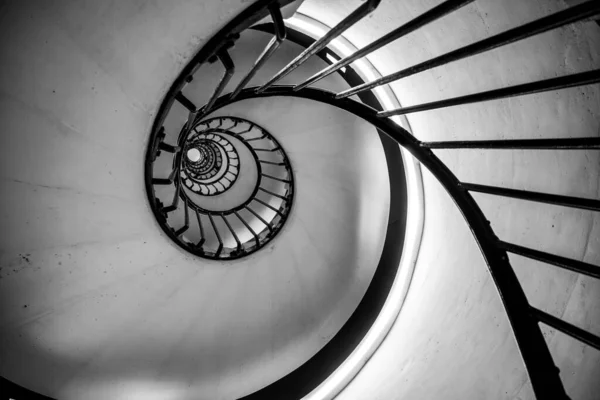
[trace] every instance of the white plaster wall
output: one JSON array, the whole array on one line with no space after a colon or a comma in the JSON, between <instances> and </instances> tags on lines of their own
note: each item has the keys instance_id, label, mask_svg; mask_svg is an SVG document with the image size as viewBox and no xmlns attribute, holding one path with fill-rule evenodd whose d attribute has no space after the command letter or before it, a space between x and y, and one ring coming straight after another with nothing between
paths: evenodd
<instances>
[{"instance_id":1,"label":"white plaster wall","mask_svg":"<svg viewBox=\"0 0 600 400\"><path fill-rule=\"evenodd\" d=\"M162 235L149 210L143 185L143 157L148 133L163 95L191 55L221 26L248 5L241 1L100 2L92 1L6 1L0 9L0 117L3 129L0 139L0 277L0 375L40 393L63 399L206 399L235 398L254 391L291 371L318 351L346 321L364 294L380 255L389 209L389 185L383 150L373 127L342 111L295 99L236 105L232 110L264 126L286 146L297 177L297 203L286 226L272 244L249 258L226 264L203 261L183 252ZM294 49L281 52L290 57Z\"/></svg>"},{"instance_id":2,"label":"white plaster wall","mask_svg":"<svg viewBox=\"0 0 600 400\"><path fill-rule=\"evenodd\" d=\"M431 175L425 174L426 216L422 248L406 303L388 338L359 375L338 398L345 399L458 398L530 399L533 395L498 296L470 232L455 207ZM594 69L600 66L600 27L594 22L581 22L494 51L425 72L391 85L403 107L485 90ZM600 135L600 91L597 85L408 115L414 135L423 140L579 137ZM451 151L438 152L462 180L481 183L599 199L600 195L600 159L597 151ZM564 1L480 0L375 52L368 58L384 75L567 7ZM600 216L589 212L479 195L475 196L501 239L600 265ZM596 334L600 334L600 282L513 255L511 259L531 304ZM542 326L568 392L575 399L596 399L600 390L600 352ZM376 12L347 31L345 36L360 48L438 4L439 0L382 1ZM298 10L333 26L361 2L307 0Z\"/></svg>"},{"instance_id":3,"label":"white plaster wall","mask_svg":"<svg viewBox=\"0 0 600 400\"><path fill-rule=\"evenodd\" d=\"M190 321L182 311L192 307L205 317L224 315L235 302L231 292L219 292L217 282L229 282L233 288L272 277L270 264L259 274L236 274L211 265L199 271L197 261L166 245L146 210L141 178L144 141L161 97L195 49L245 5L238 2L67 2L5 2L0 10L2 26L0 78L3 132L1 136L2 210L2 356L1 375L43 393L83 399L95 387L97 397L188 398L187 385L216 367L199 365L196 358L180 358L195 351L193 332L204 327L201 319ZM405 306L387 341L340 398L532 398L532 394L498 298L474 242L455 207L430 176L425 175L426 223L422 253ZM404 106L599 67L600 28L592 23L581 23L416 76L392 86ZM411 115L409 120L416 135L422 139L598 136L599 92L594 86ZM464 180L598 198L598 155L593 152L547 152L543 153L463 151L441 155ZM385 74L565 7L561 1L481 0L375 53L370 60ZM600 265L600 225L597 214L477 196L501 238ZM531 303L599 335L600 331L599 283L519 257L511 257ZM599 353L548 329L546 335L573 399L593 399L599 389L594 378L600 374ZM346 33L354 44L362 46L436 4L440 1L384 1L375 14ZM357 6L358 1L308 1L299 10L332 25ZM207 395L213 399L229 387L219 380ZM197 356L216 356L218 349ZM175 325L180 335L171 336ZM208 301L198 302L198 293Z\"/></svg>"}]
</instances>

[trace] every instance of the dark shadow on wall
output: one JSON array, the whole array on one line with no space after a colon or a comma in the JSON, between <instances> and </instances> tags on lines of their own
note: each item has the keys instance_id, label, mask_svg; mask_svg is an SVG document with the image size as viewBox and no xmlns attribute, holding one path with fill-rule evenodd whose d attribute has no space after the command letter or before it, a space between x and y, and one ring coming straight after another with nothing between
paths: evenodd
<instances>
[{"instance_id":1,"label":"dark shadow on wall","mask_svg":"<svg viewBox=\"0 0 600 400\"><path fill-rule=\"evenodd\" d=\"M41 395L20 386L0 376L0 400L53 400L52 398Z\"/></svg>"}]
</instances>

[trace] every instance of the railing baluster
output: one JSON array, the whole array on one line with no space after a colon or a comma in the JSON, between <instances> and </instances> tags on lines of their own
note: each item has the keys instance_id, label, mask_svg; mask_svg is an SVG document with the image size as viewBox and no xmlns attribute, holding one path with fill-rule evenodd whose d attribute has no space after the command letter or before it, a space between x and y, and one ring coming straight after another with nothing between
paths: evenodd
<instances>
[{"instance_id":1,"label":"railing baluster","mask_svg":"<svg viewBox=\"0 0 600 400\"><path fill-rule=\"evenodd\" d=\"M164 214L168 214L176 210L177 209L177 205L176 204L172 204L166 207L163 207L162 211Z\"/></svg>"},{"instance_id":2,"label":"railing baluster","mask_svg":"<svg viewBox=\"0 0 600 400\"><path fill-rule=\"evenodd\" d=\"M270 161L264 160L259 159L260 164L261 163L269 164L270 165L283 166L286 164L282 162L278 163Z\"/></svg>"},{"instance_id":3,"label":"railing baluster","mask_svg":"<svg viewBox=\"0 0 600 400\"><path fill-rule=\"evenodd\" d=\"M152 184L155 185L169 185L173 183L173 181L167 178L153 178L152 180Z\"/></svg>"},{"instance_id":4,"label":"railing baluster","mask_svg":"<svg viewBox=\"0 0 600 400\"><path fill-rule=\"evenodd\" d=\"M229 100L233 100L255 75L258 71L275 52L283 42L286 36L286 30L281 11L277 3L271 3L268 7L274 23L275 36L274 36L255 62L252 68L239 84L231 95Z\"/></svg>"},{"instance_id":5,"label":"railing baluster","mask_svg":"<svg viewBox=\"0 0 600 400\"><path fill-rule=\"evenodd\" d=\"M217 57L221 62L225 69L225 71L221 79L209 101L205 107L203 107L203 115L209 112L216 101L229 82L234 73L235 69L234 63L229 54L227 50L223 49L217 53Z\"/></svg>"},{"instance_id":6,"label":"railing baluster","mask_svg":"<svg viewBox=\"0 0 600 400\"><path fill-rule=\"evenodd\" d=\"M197 108L194 103L185 96L182 92L178 92L176 96L175 97L176 100L181 104L190 112L197 110Z\"/></svg>"},{"instance_id":7,"label":"railing baluster","mask_svg":"<svg viewBox=\"0 0 600 400\"><path fill-rule=\"evenodd\" d=\"M179 173L179 168L174 168L169 175L169 178L168 176L167 181L169 181L169 183L173 183L175 180L175 176L176 178L178 171Z\"/></svg>"},{"instance_id":8,"label":"railing baluster","mask_svg":"<svg viewBox=\"0 0 600 400\"><path fill-rule=\"evenodd\" d=\"M553 90L592 84L600 82L600 69L565 76L533 82L467 95L423 104L379 112L377 117L386 117L436 109L466 104L475 103L511 97L521 95L538 93Z\"/></svg>"},{"instance_id":9,"label":"railing baluster","mask_svg":"<svg viewBox=\"0 0 600 400\"><path fill-rule=\"evenodd\" d=\"M212 226L213 230L214 231L216 236L219 243L219 245L215 254L215 258L216 256L218 258L223 248L223 242L220 235L215 223L211 214L209 212L208 216Z\"/></svg>"},{"instance_id":10,"label":"railing baluster","mask_svg":"<svg viewBox=\"0 0 600 400\"><path fill-rule=\"evenodd\" d=\"M234 211L234 213L238 218L251 233L255 239L256 245L258 248L260 245L260 243L258 235L255 232L249 225L239 214L237 211Z\"/></svg>"},{"instance_id":11,"label":"railing baluster","mask_svg":"<svg viewBox=\"0 0 600 400\"><path fill-rule=\"evenodd\" d=\"M281 199L285 201L287 201L287 198L281 195L280 195L268 190L261 187L258 188L258 189L268 194Z\"/></svg>"},{"instance_id":12,"label":"railing baluster","mask_svg":"<svg viewBox=\"0 0 600 400\"><path fill-rule=\"evenodd\" d=\"M586 137L584 138L534 139L498 140L455 141L424 142L420 145L425 148L434 149L515 149L548 150L577 150L600 149L600 137Z\"/></svg>"},{"instance_id":13,"label":"railing baluster","mask_svg":"<svg viewBox=\"0 0 600 400\"><path fill-rule=\"evenodd\" d=\"M204 233L204 231L200 213L199 213L198 209L195 209L196 214L199 227L200 236L200 240L196 245L197 248L202 246L204 243L206 239Z\"/></svg>"},{"instance_id":14,"label":"railing baluster","mask_svg":"<svg viewBox=\"0 0 600 400\"><path fill-rule=\"evenodd\" d=\"M355 61L368 55L386 45L456 10L474 1L475 0L448 0L431 9L398 28L392 31L341 60L325 68L298 85L294 86L294 91L300 90L320 80Z\"/></svg>"},{"instance_id":15,"label":"railing baluster","mask_svg":"<svg viewBox=\"0 0 600 400\"><path fill-rule=\"evenodd\" d=\"M286 37L286 28L284 20L281 11L280 5L276 1L268 5L268 9L270 14L273 21L273 25L275 37L283 41Z\"/></svg>"},{"instance_id":16,"label":"railing baluster","mask_svg":"<svg viewBox=\"0 0 600 400\"><path fill-rule=\"evenodd\" d=\"M249 206L244 207L250 212L266 226L270 233L273 233L272 228L269 223L268 223Z\"/></svg>"},{"instance_id":17,"label":"railing baluster","mask_svg":"<svg viewBox=\"0 0 600 400\"><path fill-rule=\"evenodd\" d=\"M258 94L262 92L303 64L308 59L323 49L333 40L358 21L373 11L379 4L381 0L368 0L360 6L323 36L307 48L268 81L257 90Z\"/></svg>"},{"instance_id":18,"label":"railing baluster","mask_svg":"<svg viewBox=\"0 0 600 400\"><path fill-rule=\"evenodd\" d=\"M163 206L162 211L165 215L177 209L179 203L180 191L180 185L175 180L175 192L173 198L172 204L170 206L164 207Z\"/></svg>"},{"instance_id":19,"label":"railing baluster","mask_svg":"<svg viewBox=\"0 0 600 400\"><path fill-rule=\"evenodd\" d=\"M177 146L173 146L163 142L166 137L164 126L160 128L160 129L156 136L155 140L153 144L153 162L160 155L161 151L165 151L174 154L176 153L181 149Z\"/></svg>"},{"instance_id":20,"label":"railing baluster","mask_svg":"<svg viewBox=\"0 0 600 400\"><path fill-rule=\"evenodd\" d=\"M163 150L170 153L177 153L180 149L180 147L167 144L163 142L160 142L158 148L161 150Z\"/></svg>"},{"instance_id":21,"label":"railing baluster","mask_svg":"<svg viewBox=\"0 0 600 400\"><path fill-rule=\"evenodd\" d=\"M284 179L275 177L268 174L262 173L261 174L262 176L275 180L285 183L291 183L291 181L289 180Z\"/></svg>"},{"instance_id":22,"label":"railing baluster","mask_svg":"<svg viewBox=\"0 0 600 400\"><path fill-rule=\"evenodd\" d=\"M244 140L247 142L253 141L260 140L264 139L266 136L264 133L262 136L254 138L246 139Z\"/></svg>"},{"instance_id":23,"label":"railing baluster","mask_svg":"<svg viewBox=\"0 0 600 400\"><path fill-rule=\"evenodd\" d=\"M245 134L250 132L254 127L255 126L250 125L248 129L244 131L240 132L237 133L237 135L241 136Z\"/></svg>"},{"instance_id":24,"label":"railing baluster","mask_svg":"<svg viewBox=\"0 0 600 400\"><path fill-rule=\"evenodd\" d=\"M600 201L598 200L583 198L528 191L483 185L470 183L460 183L460 187L469 191L514 198L536 202L594 211L600 211Z\"/></svg>"},{"instance_id":25,"label":"railing baluster","mask_svg":"<svg viewBox=\"0 0 600 400\"><path fill-rule=\"evenodd\" d=\"M530 306L530 311L533 316L541 322L586 344L600 351L600 337L593 334L567 322L534 307Z\"/></svg>"},{"instance_id":26,"label":"railing baluster","mask_svg":"<svg viewBox=\"0 0 600 400\"><path fill-rule=\"evenodd\" d=\"M498 242L499 247L514 254L529 258L556 266L575 272L583 274L600 280L600 266L596 266L580 261L547 253L537 250L502 241Z\"/></svg>"},{"instance_id":27,"label":"railing baluster","mask_svg":"<svg viewBox=\"0 0 600 400\"><path fill-rule=\"evenodd\" d=\"M235 120L233 120L231 126L225 128L223 127L219 128L225 131L229 131L234 128L238 125L239 121Z\"/></svg>"},{"instance_id":28,"label":"railing baluster","mask_svg":"<svg viewBox=\"0 0 600 400\"><path fill-rule=\"evenodd\" d=\"M180 229L175 232L175 236L179 237L182 234L189 229L189 210L188 212L189 207L187 201L185 201L184 204L184 208L185 212L184 217L184 225Z\"/></svg>"},{"instance_id":29,"label":"railing baluster","mask_svg":"<svg viewBox=\"0 0 600 400\"><path fill-rule=\"evenodd\" d=\"M277 214L281 216L283 216L282 212L278 209L275 208L267 203L263 201L257 197L256 197L252 200L254 200L260 203L273 211Z\"/></svg>"},{"instance_id":30,"label":"railing baluster","mask_svg":"<svg viewBox=\"0 0 600 400\"><path fill-rule=\"evenodd\" d=\"M184 124L183 133L183 137L186 138L189 134L192 129L197 117L199 113L199 110L193 110L188 113L188 118L185 125Z\"/></svg>"},{"instance_id":31,"label":"railing baluster","mask_svg":"<svg viewBox=\"0 0 600 400\"><path fill-rule=\"evenodd\" d=\"M231 232L237 244L237 251L241 251L242 247L241 243L237 235L224 215L221 215L221 217Z\"/></svg>"},{"instance_id":32,"label":"railing baluster","mask_svg":"<svg viewBox=\"0 0 600 400\"><path fill-rule=\"evenodd\" d=\"M592 0L582 4L537 20L463 47L449 52L400 71L390 74L339 93L336 98L345 98L370 89L440 66L488 51L559 27L582 20L596 16L600 13L600 2Z\"/></svg>"}]
</instances>

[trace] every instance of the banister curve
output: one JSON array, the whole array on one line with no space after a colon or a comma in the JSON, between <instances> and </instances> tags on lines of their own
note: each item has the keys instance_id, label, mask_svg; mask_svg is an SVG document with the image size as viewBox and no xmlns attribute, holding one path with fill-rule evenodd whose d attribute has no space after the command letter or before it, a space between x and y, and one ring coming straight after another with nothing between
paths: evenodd
<instances>
[{"instance_id":1,"label":"banister curve","mask_svg":"<svg viewBox=\"0 0 600 400\"><path fill-rule=\"evenodd\" d=\"M499 240L479 206L468 191L461 188L460 182L448 167L429 149L407 131L389 119L382 118L377 115L378 111L367 105L348 98L336 99L336 93L317 88L305 88L299 91L293 91L294 86L273 86L257 93L256 88L247 88L240 92L234 101L230 101L229 96L224 96L216 100L213 111L232 103L248 99L281 96L304 98L335 106L359 117L370 123L406 149L415 157L434 175L454 201L467 223L481 251L503 303L522 357L533 386L538 388L536 395L541 398L568 398L559 375L559 370L555 365L540 328L529 312L529 303L516 275L509 262L507 252L498 246Z\"/></svg>"}]
</instances>

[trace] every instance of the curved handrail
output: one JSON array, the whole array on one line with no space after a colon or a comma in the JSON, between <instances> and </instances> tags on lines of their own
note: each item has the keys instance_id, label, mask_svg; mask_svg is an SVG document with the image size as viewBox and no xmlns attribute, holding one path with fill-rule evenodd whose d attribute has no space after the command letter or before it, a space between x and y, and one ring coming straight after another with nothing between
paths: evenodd
<instances>
[{"instance_id":1,"label":"curved handrail","mask_svg":"<svg viewBox=\"0 0 600 400\"><path fill-rule=\"evenodd\" d=\"M596 348L600 348L600 337L544 313L530 305L508 258L510 252L597 277L596 266L500 241L470 192L476 191L577 208L582 204L588 209L600 212L600 200L573 198L473 184L459 181L449 168L431 151L435 148L460 148L481 146L488 149L510 149L526 147L532 149L591 149L600 147L600 138L564 139L551 139L519 141L500 140L483 143L469 142L421 142L387 117L415 112L596 83L600 82L600 69L534 82L399 109L379 111L348 98L349 94L372 89L365 86L359 86L342 93L334 93L308 87L311 82L304 82L295 86L272 86L283 74L298 67L312 55L325 48L331 40L372 10L363 5L315 43L315 47L305 51L266 83L259 87L243 89L249 78L236 88L233 96L228 94L218 97L234 69L226 53L243 30L239 28L245 21L256 20L256 13L271 13L279 34L274 36L277 46L269 44L252 70L252 74L266 62L285 38L285 24L281 19L281 14L273 11L274 1L258 1L237 17L204 46L192 62L179 77L167 95L153 129L156 133L162 125L164 113L175 99L188 108L190 114L187 125L188 130L198 118L225 105L251 98L278 96L295 96L322 102L348 111L372 124L414 155L439 181L451 197L463 215L482 253L505 308L536 397L552 399L568 397L539 326L543 322ZM394 80L466 57L477 54L568 24L600 15L600 3L591 0L566 11L555 14L460 49L385 78ZM202 63L217 60L221 60L227 70L206 106L197 109L180 91ZM471 2L463 0L447 0L435 9L417 17L410 27L430 22ZM356 60L383 46L396 38L395 34L375 42L348 59ZM329 67L314 75L321 77L333 72L334 68ZM340 69L344 61L335 64ZM375 8L379 2L371 2Z\"/></svg>"},{"instance_id":2,"label":"curved handrail","mask_svg":"<svg viewBox=\"0 0 600 400\"><path fill-rule=\"evenodd\" d=\"M526 367L532 381L544 381L546 385L538 390L537 396L543 398L567 398L559 376L559 371L555 366L537 321L532 317L528 301L515 273L510 264L506 250L499 246L500 242L478 204L448 167L429 149L407 131L389 119L379 118L377 110L357 101L348 98L336 99L336 93L321 89L307 88L295 92L293 86L275 86L258 93L255 88L246 89L240 92L234 101L225 96L215 102L215 110L231 103L254 98L280 96L298 97L317 101L337 107L353 114L372 124L410 152L415 157L434 175L451 197L463 215L482 253L501 298Z\"/></svg>"},{"instance_id":3,"label":"curved handrail","mask_svg":"<svg viewBox=\"0 0 600 400\"><path fill-rule=\"evenodd\" d=\"M600 71L596 70L469 95L441 101L381 112L345 97L375 88L393 81L519 40L568 24L600 15L600 2L593 0L464 47L341 93L334 93L308 87L313 82L302 82L295 86L271 86L277 78L258 88L243 89L247 79L237 88L234 96L227 95L219 97L235 70L228 52L240 33L269 14L278 25L278 35L256 65L256 70L265 63L285 38L285 28L278 7L290 3L290 0L258 0L237 16L206 44L184 69L166 95L152 129L146 163L151 164L158 151L173 153L176 160L183 148L165 143L163 124L168 110L176 100L187 108L190 114L185 129L191 129L198 120L208 112L233 102L253 98L280 96L290 96L310 99L346 110L370 123L413 154L438 180L453 199L469 226L488 266L504 305L527 370L536 397L549 399L568 398L538 324L543 322L593 347L600 349L600 337L594 335L531 306L510 264L508 252L600 279L597 266L505 242L498 239L482 211L470 194L475 191L538 202L600 211L600 201L460 182L444 163L433 153L432 149L472 148L493 149L600 149L600 138L479 141L441 142L421 142L386 117L458 105L600 82ZM220 60L226 71L206 106L197 108L180 92L201 64ZM303 61L326 47L327 41L361 19L378 5L379 1L368 1L337 26L310 51L303 52L288 69L300 67ZM393 35L379 39L358 53L315 75L320 77L362 57L396 39L398 31ZM177 183L175 167L167 178L154 178L150 173L145 176L147 192L155 185ZM182 199L186 206L185 227L189 224L188 199L179 195L177 186L172 208ZM471 1L447 0L438 7L451 10ZM164 209L151 208L157 219L164 218ZM429 21L423 14L412 21L412 25L419 26L415 21ZM184 231L179 230L166 232L172 239ZM254 232L257 247L260 240L259 235ZM442 15L428 13L434 19ZM214 219L209 215L210 223L214 225Z\"/></svg>"}]
</instances>

